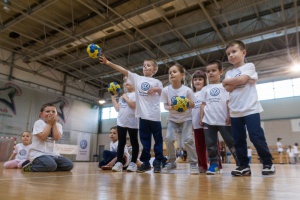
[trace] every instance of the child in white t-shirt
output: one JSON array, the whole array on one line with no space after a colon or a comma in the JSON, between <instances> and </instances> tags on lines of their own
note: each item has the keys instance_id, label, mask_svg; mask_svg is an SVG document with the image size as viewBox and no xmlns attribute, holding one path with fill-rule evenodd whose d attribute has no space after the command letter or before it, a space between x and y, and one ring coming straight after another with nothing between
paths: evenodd
<instances>
[{"instance_id":1,"label":"child in white t-shirt","mask_svg":"<svg viewBox=\"0 0 300 200\"><path fill-rule=\"evenodd\" d=\"M277 138L277 143L276 143L278 151L280 157L279 158L280 160L280 164L283 164L283 157L282 159L283 155L283 146L281 142L282 138Z\"/></svg>"},{"instance_id":2,"label":"child in white t-shirt","mask_svg":"<svg viewBox=\"0 0 300 200\"><path fill-rule=\"evenodd\" d=\"M72 170L73 164L71 160L62 156L56 151L55 142L60 139L63 133L61 124L57 122L58 120L57 110L53 104L48 103L43 105L40 111L40 119L35 122L33 128L33 132L32 143L29 150L29 161L23 163L22 167L24 171L39 172L67 171Z\"/></svg>"},{"instance_id":3,"label":"child in white t-shirt","mask_svg":"<svg viewBox=\"0 0 300 200\"><path fill-rule=\"evenodd\" d=\"M31 142L31 133L26 131L21 134L21 142L23 143L19 143L16 145L14 150L8 161L7 160L4 164L4 168L7 169L12 169L16 168L21 169L22 167L23 161L24 163L27 159L28 161L28 153Z\"/></svg>"},{"instance_id":4,"label":"child in white t-shirt","mask_svg":"<svg viewBox=\"0 0 300 200\"><path fill-rule=\"evenodd\" d=\"M248 146L247 153L248 158L249 160L249 164L252 163L252 148L251 150L250 146Z\"/></svg>"},{"instance_id":5,"label":"child in white t-shirt","mask_svg":"<svg viewBox=\"0 0 300 200\"><path fill-rule=\"evenodd\" d=\"M289 163L291 164L295 164L295 159L294 150L292 146L290 145L289 145L287 150L286 151L289 157Z\"/></svg>"},{"instance_id":6,"label":"child in white t-shirt","mask_svg":"<svg viewBox=\"0 0 300 200\"><path fill-rule=\"evenodd\" d=\"M237 156L240 163L239 167L232 171L231 175L238 176L251 175L248 156L247 155L247 142L246 127L247 129L250 140L254 145L259 156L263 164L262 175L270 175L275 173L275 167L272 161L272 157L265 138L263 129L261 127L260 114L263 110L258 100L258 96L256 88L256 83L258 76L253 63L245 63L246 47L243 41L235 40L226 45L226 52L229 62L234 65L234 68L226 72L226 76L222 83L224 87L230 93L228 107L229 105L234 144L235 148L237 152Z\"/></svg>"},{"instance_id":7,"label":"child in white t-shirt","mask_svg":"<svg viewBox=\"0 0 300 200\"><path fill-rule=\"evenodd\" d=\"M151 148L152 136L153 136L155 142L154 147L155 159L153 163L154 169L154 173L161 173L161 167L165 165L166 159L163 154L163 142L161 121L160 102L160 95L163 88L162 82L152 77L156 73L158 69L158 65L154 60L150 59L145 59L143 66L143 72L144 76L141 76L135 73L133 73L120 66L113 63L107 60L105 56L99 56L100 63L101 63L106 65L118 71L128 77L128 80L134 85L136 98L136 104L135 117L139 119L139 128L140 140L143 146L141 155L140 159L143 164L136 171L142 173L151 170L150 160L151 156L150 152Z\"/></svg>"},{"instance_id":8,"label":"child in white t-shirt","mask_svg":"<svg viewBox=\"0 0 300 200\"><path fill-rule=\"evenodd\" d=\"M117 155L117 161L111 171L118 172L122 172L123 167L122 161L124 158L124 146L126 149L126 140L127 132L129 133L130 141L132 149L132 154L131 161L128 166L127 169L128 172L135 172L137 169L137 165L136 163L139 151L138 132L138 122L135 116L135 107L136 109L135 96L134 87L132 83L125 76L123 80L124 82L124 87L126 91L119 99L119 101L117 104L116 97L118 95L112 95L112 102L116 111L118 112L117 122L118 136L118 142L119 140Z\"/></svg>"},{"instance_id":9,"label":"child in white t-shirt","mask_svg":"<svg viewBox=\"0 0 300 200\"><path fill-rule=\"evenodd\" d=\"M169 79L171 82L171 84L163 89L161 96L161 100L164 104L164 108L169 111L169 114L167 120L168 121L165 141L167 149L168 162L163 169L163 172L169 172L177 167L175 162L176 158L175 148L174 144L176 139L176 130L178 129L182 130L183 142L188 156L188 160L190 164L190 174L200 174L197 165L197 156L192 133L192 115L191 111L195 104L195 96L193 92L190 88L183 85L184 72L184 68L178 64L174 64L169 70ZM183 96L189 99L189 108L183 112L179 112L174 109L173 104L173 99L178 96Z\"/></svg>"},{"instance_id":10,"label":"child in white t-shirt","mask_svg":"<svg viewBox=\"0 0 300 200\"><path fill-rule=\"evenodd\" d=\"M219 170L219 164L218 137L218 131L221 134L226 145L235 159L237 167L239 163L237 159L232 136L230 122L229 112L227 104L229 98L229 94L225 89L220 82L220 77L223 72L222 64L218 61L211 61L206 67L206 72L209 80L209 84L202 89L201 94L201 99L202 103L201 108L200 124L202 124L204 128L205 140L206 145L210 162L210 166L205 174L211 175L215 175Z\"/></svg>"}]
</instances>

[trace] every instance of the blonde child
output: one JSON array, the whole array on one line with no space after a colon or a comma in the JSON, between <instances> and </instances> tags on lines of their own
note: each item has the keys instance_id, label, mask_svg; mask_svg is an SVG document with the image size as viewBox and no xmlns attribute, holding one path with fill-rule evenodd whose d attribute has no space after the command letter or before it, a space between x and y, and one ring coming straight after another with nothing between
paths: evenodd
<instances>
[{"instance_id":1,"label":"blonde child","mask_svg":"<svg viewBox=\"0 0 300 200\"><path fill-rule=\"evenodd\" d=\"M140 159L143 163L139 168L138 166L137 172L145 172L151 170L150 160L151 154L150 155L152 136L153 136L155 142L154 147L155 159L153 163L154 169L154 173L161 173L161 166L166 162L166 158L163 155L163 142L161 121L160 102L160 95L163 87L162 82L152 77L156 73L158 69L158 65L154 60L150 59L145 59L143 66L143 72L144 76L139 75L131 72L122 67L111 62L107 60L105 56L99 56L100 63L101 63L106 65L118 71L128 77L128 80L135 86L136 104L135 117L139 119L139 128L140 140L143 146L142 153Z\"/></svg>"},{"instance_id":2,"label":"blonde child","mask_svg":"<svg viewBox=\"0 0 300 200\"><path fill-rule=\"evenodd\" d=\"M188 160L190 164L190 174L198 174L199 172L197 165L197 158L192 131L192 109L195 105L194 103L196 99L193 92L190 88L183 85L184 72L184 68L178 64L174 64L169 70L169 77L171 84L163 89L161 97L161 100L164 104L164 108L170 112L167 119L168 121L166 136L165 140L167 148L168 162L163 169L163 172L169 172L177 167L175 162L176 158L176 154L174 145L176 137L176 131L178 128L182 130L183 142L188 156ZM174 108L172 103L173 99L177 96L183 96L189 99L189 108L184 112L177 112Z\"/></svg>"},{"instance_id":3,"label":"blonde child","mask_svg":"<svg viewBox=\"0 0 300 200\"><path fill-rule=\"evenodd\" d=\"M24 163L27 159L28 161L28 152L31 142L31 133L26 131L21 134L21 142L23 143L18 143L15 148L13 152L8 161L4 163L4 168L7 169L12 169L16 168L21 169L22 167L23 161Z\"/></svg>"},{"instance_id":4,"label":"blonde child","mask_svg":"<svg viewBox=\"0 0 300 200\"><path fill-rule=\"evenodd\" d=\"M29 162L24 162L22 167L24 171L41 172L64 171L69 171L73 169L73 164L71 160L60 155L56 150L55 146L55 142L60 139L63 133L61 124L57 122L58 120L57 110L53 104L47 103L49 104L44 104L41 108L39 116L41 118L34 123L33 132L32 144L29 150Z\"/></svg>"},{"instance_id":5,"label":"blonde child","mask_svg":"<svg viewBox=\"0 0 300 200\"><path fill-rule=\"evenodd\" d=\"M118 137L119 145L118 143L117 158L117 162L112 169L112 171L117 172L122 172L123 166L122 161L124 157L124 148L126 144L126 138L127 132L129 133L130 141L132 148L132 154L131 161L127 168L127 172L135 172L137 169L137 165L136 163L139 151L138 134L138 122L136 117L135 119L135 109L136 107L134 87L132 83L125 76L123 80L124 82L124 88L126 89L126 93L125 93L119 98L119 102L116 101L116 95L111 95L112 102L115 109L118 113L117 121Z\"/></svg>"},{"instance_id":6,"label":"blonde child","mask_svg":"<svg viewBox=\"0 0 300 200\"><path fill-rule=\"evenodd\" d=\"M234 140L234 144L240 164L231 174L237 176L251 175L251 172L249 164L249 160L247 154L246 127L247 129L250 140L254 145L263 165L262 175L270 175L275 173L275 167L272 161L272 156L270 152L265 138L263 129L261 127L260 114L263 110L258 100L258 96L256 88L256 83L258 76L253 63L245 63L246 47L242 41L236 40L226 44L226 52L229 62L234 65L233 69L227 71L225 78L222 83L226 90L230 92L228 105L230 110L230 115Z\"/></svg>"},{"instance_id":7,"label":"blonde child","mask_svg":"<svg viewBox=\"0 0 300 200\"><path fill-rule=\"evenodd\" d=\"M222 136L225 143L234 157L238 167L238 161L236 157L235 149L233 145L233 139L231 131L230 120L227 104L229 98L229 94L222 85L220 81L220 77L223 71L222 64L218 61L211 61L206 67L206 71L209 81L209 85L205 86L202 90L201 95L201 99L202 103L201 108L200 124L204 126L205 141L210 161L210 167L205 174L212 175L216 174L219 170L218 164L220 159L219 155L218 144L218 131Z\"/></svg>"}]
</instances>

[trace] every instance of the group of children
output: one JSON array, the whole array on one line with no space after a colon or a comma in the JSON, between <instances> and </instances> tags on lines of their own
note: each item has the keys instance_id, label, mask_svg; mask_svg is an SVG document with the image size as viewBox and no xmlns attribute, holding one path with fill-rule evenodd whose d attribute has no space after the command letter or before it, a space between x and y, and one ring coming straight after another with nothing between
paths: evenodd
<instances>
[{"instance_id":1,"label":"group of children","mask_svg":"<svg viewBox=\"0 0 300 200\"><path fill-rule=\"evenodd\" d=\"M293 144L295 145L288 145L288 147L286 148L287 158L286 156L287 163L292 164L300 163L299 152L298 147L298 143ZM278 152L280 157L279 158L280 160L280 164L283 164L283 153L285 148L283 144L281 142L282 138L277 138L277 144L276 142Z\"/></svg>"},{"instance_id":2,"label":"group of children","mask_svg":"<svg viewBox=\"0 0 300 200\"><path fill-rule=\"evenodd\" d=\"M246 129L247 128L250 139L262 161L263 166L262 175L275 174L275 168L272 162L272 158L265 139L264 132L260 124L260 114L263 110L259 103L256 88L257 74L253 63L245 63L246 49L244 43L236 40L226 45L226 52L229 61L235 67L227 72L223 81L219 80L223 72L222 64L218 61L210 62L206 67L206 73L197 70L192 77L192 89L184 85L185 70L181 65L175 64L169 68L169 77L170 85L163 87L162 82L152 77L158 70L158 65L154 60L150 59L145 60L143 66L143 76L131 72L122 67L111 62L103 55L99 57L100 62L118 71L124 75L124 84L125 92L117 102L116 95L112 96L112 102L118 114L117 121L118 142L117 153L111 156L116 157L115 166L109 165L114 172L121 172L124 167L124 148L126 144L126 135L128 131L132 147L132 158L126 170L130 172L144 172L152 169L150 164L151 154L150 155L152 136L154 140L154 148L155 158L153 162L153 173L167 173L176 168L176 150L174 146L176 133L180 130L190 165L190 174L204 173L212 175L219 171L220 163L218 136L219 131L236 162L237 167L230 173L235 176L252 175L247 154ZM23 166L30 171L40 171L71 170L73 166L71 161L58 155L51 151L56 140L60 138L62 131L61 126L57 122L55 107L47 106L41 110L41 119L35 123L33 133L33 145L30 149L30 163ZM160 102L164 102L164 108L169 111L165 141L167 149L167 159L163 154L163 141L161 119ZM173 101L176 96L183 96L189 99L189 108L184 112L177 112L174 108ZM142 146L142 152L140 157L141 165L137 167L137 159L139 151L138 132ZM208 168L206 151L211 165ZM107 166L109 162L104 164L99 163L99 167Z\"/></svg>"},{"instance_id":3,"label":"group of children","mask_svg":"<svg viewBox=\"0 0 300 200\"><path fill-rule=\"evenodd\" d=\"M126 132L132 131L130 136L135 142L137 138L137 127L139 127L140 140L143 147L142 153L140 158L142 165L136 168L137 173L151 170L150 162L151 154L150 155L152 136L155 142L154 146L155 160L153 161L154 173L163 172L167 173L176 168L176 150L174 146L176 134L180 129L190 165L190 174L196 174L200 173L213 174L218 172L220 163L218 139L217 133L220 132L236 162L237 168L230 173L235 176L252 175L247 154L246 127L251 141L253 143L263 163L262 175L274 174L275 170L270 152L260 122L260 114L263 110L258 100L256 85L258 77L253 63L245 63L246 49L243 42L236 40L226 45L226 52L229 62L235 66L225 74L225 78L221 83L220 79L223 72L222 64L218 61L210 62L206 67L206 74L200 71L194 73L192 79L192 89L184 85L185 70L181 65L175 64L169 68L169 75L170 85L163 88L161 81L153 78L158 69L157 63L151 59L145 60L143 66L143 76L131 72L122 67L111 62L103 55L99 57L100 62L122 73L126 79L125 83L129 85L132 89L120 98L118 105L112 96L114 106L119 113L117 120L118 127L122 131L118 151L118 161L112 171L122 171L121 159L124 153ZM160 102L164 102L164 108L169 111L165 141L167 148L167 159L163 154L163 143L160 108ZM177 112L174 108L173 101L176 96L183 96L189 99L189 109L184 112ZM138 119L139 126L132 127L120 122L125 119ZM121 111L128 108L135 109L134 113ZM207 166L206 151L210 161L210 167ZM138 155L138 147L132 150ZM132 167L137 165L132 161ZM194 130L194 138L191 131Z\"/></svg>"}]
</instances>

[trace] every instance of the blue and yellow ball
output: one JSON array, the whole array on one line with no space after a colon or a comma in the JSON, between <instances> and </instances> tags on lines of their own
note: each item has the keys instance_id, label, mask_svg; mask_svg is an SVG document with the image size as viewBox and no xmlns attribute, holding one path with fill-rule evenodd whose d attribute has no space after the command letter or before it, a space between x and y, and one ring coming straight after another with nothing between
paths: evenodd
<instances>
[{"instance_id":1,"label":"blue and yellow ball","mask_svg":"<svg viewBox=\"0 0 300 200\"><path fill-rule=\"evenodd\" d=\"M173 101L172 103L174 108L177 112L185 112L189 107L189 99L183 96L176 96Z\"/></svg>"},{"instance_id":2,"label":"blue and yellow ball","mask_svg":"<svg viewBox=\"0 0 300 200\"><path fill-rule=\"evenodd\" d=\"M120 85L116 82L111 82L108 86L107 88L108 92L112 95L114 95L118 93L120 93L121 89Z\"/></svg>"},{"instance_id":3,"label":"blue and yellow ball","mask_svg":"<svg viewBox=\"0 0 300 200\"><path fill-rule=\"evenodd\" d=\"M101 46L99 46L96 44L90 44L90 46L89 44L87 48L87 52L89 56L89 57L93 58L97 58L101 55L101 51L102 51L100 47Z\"/></svg>"}]
</instances>

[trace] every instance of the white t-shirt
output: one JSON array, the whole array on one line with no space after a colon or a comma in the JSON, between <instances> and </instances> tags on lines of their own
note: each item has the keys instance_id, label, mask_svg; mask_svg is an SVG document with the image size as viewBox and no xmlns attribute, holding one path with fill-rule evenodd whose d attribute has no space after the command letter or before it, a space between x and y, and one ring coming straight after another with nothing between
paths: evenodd
<instances>
[{"instance_id":1,"label":"white t-shirt","mask_svg":"<svg viewBox=\"0 0 300 200\"><path fill-rule=\"evenodd\" d=\"M138 128L138 121L136 117L135 116L135 109L130 108L126 101L121 97L120 96L119 101L120 108L119 110L117 120L117 125L121 127L126 127L136 129ZM135 102L135 93L133 92L129 93L126 93L127 97L132 101Z\"/></svg>"},{"instance_id":2,"label":"white t-shirt","mask_svg":"<svg viewBox=\"0 0 300 200\"><path fill-rule=\"evenodd\" d=\"M282 142L281 144L281 142L277 142L278 153L279 152L283 152Z\"/></svg>"},{"instance_id":3,"label":"white t-shirt","mask_svg":"<svg viewBox=\"0 0 300 200\"><path fill-rule=\"evenodd\" d=\"M192 90L188 87L184 85L183 84L180 88L176 89L173 88L172 85L169 85L162 90L161 98L161 102L171 105L171 104L173 100L176 96L183 96L188 98L190 102L195 102L196 100L195 96ZM188 108L185 112L178 112L174 110L170 110L168 116L167 120L177 123L181 123L185 121L192 120L192 109Z\"/></svg>"},{"instance_id":4,"label":"white t-shirt","mask_svg":"<svg viewBox=\"0 0 300 200\"><path fill-rule=\"evenodd\" d=\"M198 129L203 127L199 124L200 120L200 108L202 103L201 98L201 91L203 90L199 91L195 93L194 93L196 100L194 103L195 103L195 106L192 110L192 119L193 129Z\"/></svg>"},{"instance_id":5,"label":"white t-shirt","mask_svg":"<svg viewBox=\"0 0 300 200\"><path fill-rule=\"evenodd\" d=\"M201 101L207 105L204 108L204 116L202 121L207 124L212 125L217 125L224 126L226 125L226 121L228 114L227 105L226 101L227 102L229 98L229 94L222 85L221 83L217 84L210 84L201 89Z\"/></svg>"},{"instance_id":6,"label":"white t-shirt","mask_svg":"<svg viewBox=\"0 0 300 200\"><path fill-rule=\"evenodd\" d=\"M293 148L294 154L298 154L300 152L298 150L298 146L294 145Z\"/></svg>"},{"instance_id":7,"label":"white t-shirt","mask_svg":"<svg viewBox=\"0 0 300 200\"><path fill-rule=\"evenodd\" d=\"M41 133L45 128L47 124L46 123L44 120L40 119L34 123L33 132L32 142L31 146L29 150L29 157L31 161L40 156L45 155L50 155L57 156L60 154L56 151L55 142L52 137L47 137L49 138L45 141L41 141L37 136L37 134ZM58 130L61 135L63 134L62 127L62 125L58 123L56 123Z\"/></svg>"},{"instance_id":8,"label":"white t-shirt","mask_svg":"<svg viewBox=\"0 0 300 200\"><path fill-rule=\"evenodd\" d=\"M15 160L19 161L24 160L29 158L29 151L30 145L28 145L26 146L21 143L18 143L15 148L13 152L13 153L17 153L16 154Z\"/></svg>"},{"instance_id":9,"label":"white t-shirt","mask_svg":"<svg viewBox=\"0 0 300 200\"><path fill-rule=\"evenodd\" d=\"M263 111L261 105L258 100L258 96L256 88L256 80L255 83L247 83L243 85L240 85L231 92L229 96L229 104L228 104L230 111L230 116L233 117L241 117L246 116L252 114L259 113ZM247 75L251 78L249 79L257 80L258 78L257 72L255 71L255 67L253 63L246 63L246 64L240 67L227 71L225 78L232 78L237 77L243 75Z\"/></svg>"},{"instance_id":10,"label":"white t-shirt","mask_svg":"<svg viewBox=\"0 0 300 200\"><path fill-rule=\"evenodd\" d=\"M160 100L160 94L156 93L152 94L153 95L148 95L148 90L154 87L158 87L162 89L163 89L163 86L161 82L157 79L150 77L141 76L132 72L128 71L128 80L132 82L134 84L135 88L136 108L135 113L135 117L153 121L161 121Z\"/></svg>"},{"instance_id":11,"label":"white t-shirt","mask_svg":"<svg viewBox=\"0 0 300 200\"><path fill-rule=\"evenodd\" d=\"M118 141L114 142L111 141L110 144L110 151L117 152L118 146Z\"/></svg>"},{"instance_id":12,"label":"white t-shirt","mask_svg":"<svg viewBox=\"0 0 300 200\"><path fill-rule=\"evenodd\" d=\"M286 153L287 152L289 156L290 157L294 157L294 152L293 148L291 149L287 149Z\"/></svg>"}]
</instances>

